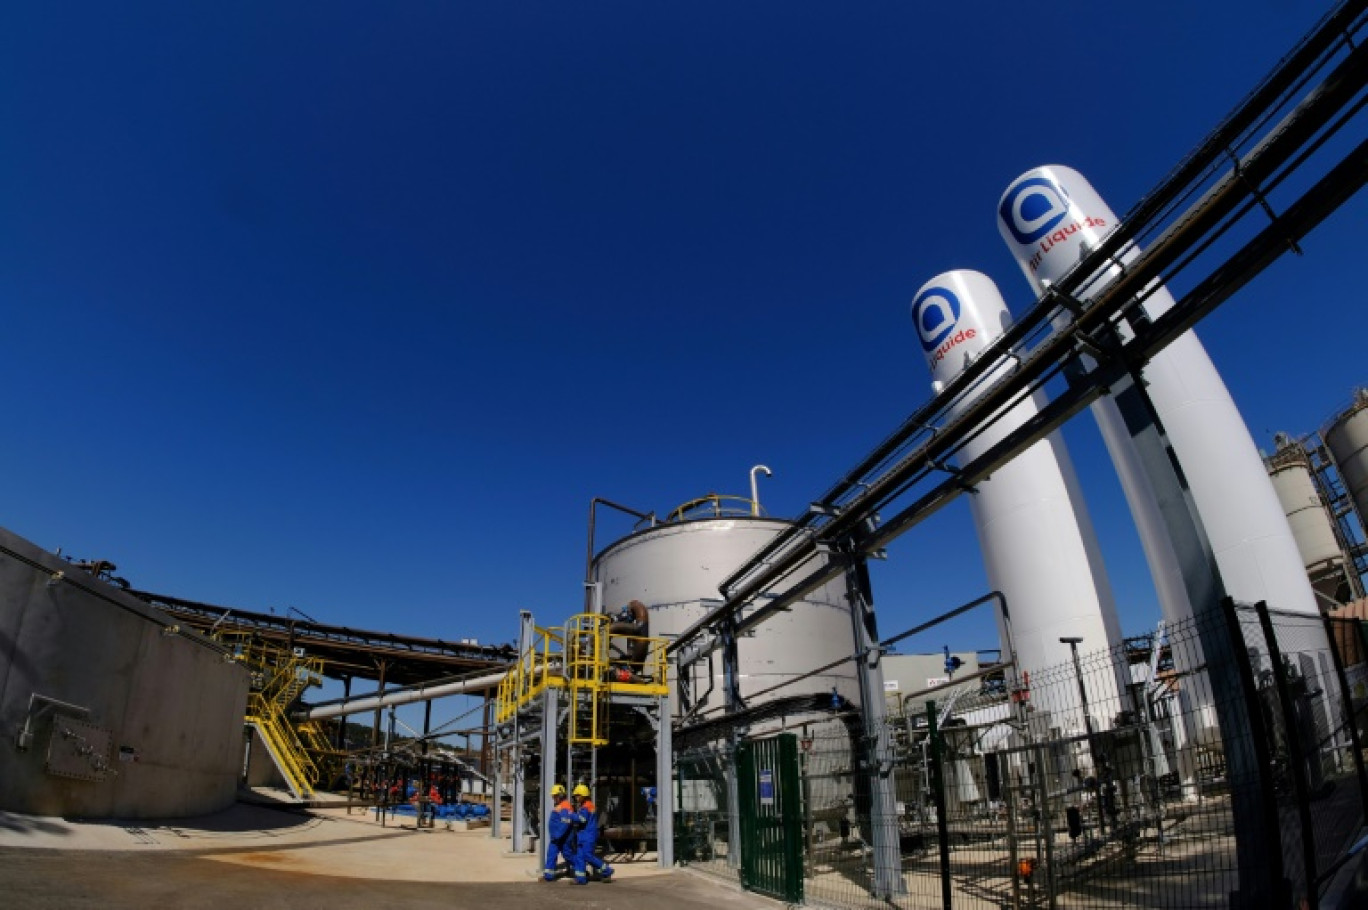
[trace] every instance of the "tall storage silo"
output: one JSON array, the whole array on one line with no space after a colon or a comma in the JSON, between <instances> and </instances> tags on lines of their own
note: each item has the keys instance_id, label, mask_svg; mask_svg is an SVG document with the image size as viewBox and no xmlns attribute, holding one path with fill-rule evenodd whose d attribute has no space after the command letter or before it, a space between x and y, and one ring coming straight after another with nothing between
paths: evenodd
<instances>
[{"instance_id":1,"label":"tall storage silo","mask_svg":"<svg viewBox=\"0 0 1368 910\"><path fill-rule=\"evenodd\" d=\"M1148 394L1182 468L1227 593L1236 600L1251 603L1262 601L1276 609L1313 616L1320 615L1287 521L1248 430L1223 381L1195 333L1188 330L1142 368ZM1009 186L999 203L999 231L1037 294L1064 276L1120 222L1084 176L1067 167L1053 165L1026 172ZM1130 439L1119 434L1103 435L1119 472L1142 537L1164 535L1154 504L1135 501L1126 473L1135 469ZM1098 285L1136 259L1141 251L1133 244L1118 253L1116 264L1091 277L1079 297L1089 299ZM1152 289L1142 307L1150 318L1158 318L1175 304L1171 294L1161 286ZM1180 621L1193 605L1178 600L1162 603L1167 620ZM1175 565L1156 565L1156 578L1173 574ZM1155 548L1146 552L1149 558L1181 555Z\"/></svg>"},{"instance_id":2,"label":"tall storage silo","mask_svg":"<svg viewBox=\"0 0 1368 910\"><path fill-rule=\"evenodd\" d=\"M1300 443L1283 434L1277 436L1277 452L1265 460L1275 490L1286 514L1313 588L1325 596L1335 599L1344 582L1345 557L1338 540L1331 516L1326 508L1313 477L1310 457Z\"/></svg>"},{"instance_id":3,"label":"tall storage silo","mask_svg":"<svg viewBox=\"0 0 1368 910\"><path fill-rule=\"evenodd\" d=\"M1354 404L1333 419L1322 434L1327 447L1360 518L1368 516L1368 389L1361 389L1356 392Z\"/></svg>"},{"instance_id":4,"label":"tall storage silo","mask_svg":"<svg viewBox=\"0 0 1368 910\"><path fill-rule=\"evenodd\" d=\"M636 532L606 547L594 560L592 572L605 610L612 612L635 598L649 606L651 636L673 639L721 603L720 584L765 545L792 525L786 521L744 514L728 515L721 507L705 517L689 518L687 510L677 510L667 522ZM762 692L855 653L854 633L845 582L840 578L812 592L738 641L739 691L749 708L794 696L837 693L845 700L858 705L860 690L852 661L767 693ZM694 669L691 688L698 717L718 715L725 707L721 660L713 658L709 675L707 662ZM672 686L672 708L678 713L677 686ZM795 575L799 577L816 567L804 566Z\"/></svg>"},{"instance_id":5,"label":"tall storage silo","mask_svg":"<svg viewBox=\"0 0 1368 910\"><path fill-rule=\"evenodd\" d=\"M1010 642L1007 628L999 628L1004 649L1013 648L1021 671L1033 673L1070 662L1072 651L1062 639L1080 638L1083 653L1105 650L1121 643L1122 637L1113 596L1094 531L1062 435L1056 431L993 473L991 481L978 486L969 500L990 583L1008 599L1012 621ZM987 275L969 270L956 270L938 275L920 289L912 304L913 318L937 392L955 378L1011 325L1011 316L995 284ZM1044 397L1039 393L1020 401L964 445L957 458L965 463L982 455L1037 414ZM1118 704L1118 680L1091 679L1090 702L1104 724L1124 706ZM951 407L951 414L959 414L980 394L976 389ZM984 379L981 389L1012 370L1006 362Z\"/></svg>"}]
</instances>

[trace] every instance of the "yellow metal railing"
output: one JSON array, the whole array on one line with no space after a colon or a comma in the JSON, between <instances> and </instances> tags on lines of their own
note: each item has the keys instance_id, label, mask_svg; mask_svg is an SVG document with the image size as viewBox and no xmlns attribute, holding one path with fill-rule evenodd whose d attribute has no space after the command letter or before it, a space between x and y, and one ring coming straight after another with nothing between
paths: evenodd
<instances>
[{"instance_id":1,"label":"yellow metal railing","mask_svg":"<svg viewBox=\"0 0 1368 910\"><path fill-rule=\"evenodd\" d=\"M328 738L323 724L317 721L305 721L297 725L295 729L301 741L309 752L320 755L327 755L340 754L340 752Z\"/></svg>"},{"instance_id":2,"label":"yellow metal railing","mask_svg":"<svg viewBox=\"0 0 1368 910\"><path fill-rule=\"evenodd\" d=\"M533 641L519 657L517 662L500 683L495 715L500 723L510 719L518 710L539 695L549 686L563 686L563 636L561 630L534 627Z\"/></svg>"},{"instance_id":3,"label":"yellow metal railing","mask_svg":"<svg viewBox=\"0 0 1368 910\"><path fill-rule=\"evenodd\" d=\"M317 766L311 760L283 714L259 693L250 693L245 721L260 731L265 744L272 754L291 791L300 799L311 798L319 776Z\"/></svg>"},{"instance_id":4,"label":"yellow metal railing","mask_svg":"<svg viewBox=\"0 0 1368 910\"><path fill-rule=\"evenodd\" d=\"M614 692L661 696L668 694L665 639L609 635L610 618L602 614L579 614L570 618L563 629L534 628L533 640L499 684L496 703L496 721L505 723L550 687L569 688L577 709L571 713L571 741L605 743L607 700L602 696ZM627 656L641 642L645 643L645 658L634 664Z\"/></svg>"},{"instance_id":5,"label":"yellow metal railing","mask_svg":"<svg viewBox=\"0 0 1368 910\"><path fill-rule=\"evenodd\" d=\"M324 661L279 648L257 639L249 633L227 633L218 638L232 648L232 659L243 664L250 674L251 686L245 721L257 728L291 789L301 799L311 797L320 772L287 717L287 710L307 687L321 684ZM329 749L324 738L322 752Z\"/></svg>"},{"instance_id":6,"label":"yellow metal railing","mask_svg":"<svg viewBox=\"0 0 1368 910\"><path fill-rule=\"evenodd\" d=\"M623 636L613 636L613 642L622 641L621 647L614 645L614 653L610 654L611 669L627 670L627 677L622 679L620 673L608 673L611 691L630 691L637 694L662 695L668 694L667 673L666 640L662 638ZM645 643L644 654L640 662L634 662L629 657L636 643Z\"/></svg>"},{"instance_id":7,"label":"yellow metal railing","mask_svg":"<svg viewBox=\"0 0 1368 910\"><path fill-rule=\"evenodd\" d=\"M758 501L749 498L735 495L711 493L705 496L684 503L671 512L666 518L666 522L673 522L704 518L735 517L753 517L762 513Z\"/></svg>"}]
</instances>

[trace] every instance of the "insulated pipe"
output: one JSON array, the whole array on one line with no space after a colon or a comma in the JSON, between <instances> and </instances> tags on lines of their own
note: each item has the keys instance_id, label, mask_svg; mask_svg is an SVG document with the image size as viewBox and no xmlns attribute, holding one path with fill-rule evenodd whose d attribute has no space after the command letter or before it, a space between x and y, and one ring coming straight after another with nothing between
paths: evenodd
<instances>
[{"instance_id":1,"label":"insulated pipe","mask_svg":"<svg viewBox=\"0 0 1368 910\"><path fill-rule=\"evenodd\" d=\"M1358 47L1241 161L1242 166L1222 180L1143 253L1120 279L1100 292L1067 330L1058 332L1028 359L1016 376L989 390L965 415L953 419L891 470L872 481L856 501L834 515L819 533L824 540L835 539L863 520L923 465L932 463L966 432L1063 357L1077 336L1129 306L1131 300L1210 233L1220 234L1219 223L1254 192L1250 189L1294 156L1296 151L1345 107L1368 79L1368 48ZM796 528L763 548L720 586L728 600L680 634L667 650L674 652L723 616L731 615L780 578L790 574L817 549L806 537L776 559L771 555L805 532ZM912 415L883 448L910 441L940 409L938 401L953 399L992 367L1026 331L1046 321L1054 308L1038 304L947 386L934 401ZM1194 290L1192 323L1233 293L1232 274L1241 284L1275 257L1261 235L1230 262L1202 282L1200 294ZM1307 230L1343 201L1340 184L1352 183L1356 160L1345 159L1330 178L1316 185L1314 204L1308 197L1293 205ZM1122 232L1114 232L1055 287L1068 293L1106 264ZM747 617L746 624L752 627L765 615L786 604L777 601ZM867 543L870 547L895 535L886 523ZM800 583L817 587L840 570L828 570L824 577L816 573ZM1295 222L1290 208L1275 226L1287 233ZM1175 340L1155 338L1153 354ZM919 520L927 513L919 507L902 512L903 516L916 512ZM759 575L742 585L748 573L759 570Z\"/></svg>"},{"instance_id":2,"label":"insulated pipe","mask_svg":"<svg viewBox=\"0 0 1368 910\"><path fill-rule=\"evenodd\" d=\"M438 685L413 687L384 694L377 693L314 708L295 716L297 720L319 720L417 702L482 690L497 686L508 671L504 671L471 679Z\"/></svg>"},{"instance_id":3,"label":"insulated pipe","mask_svg":"<svg viewBox=\"0 0 1368 910\"><path fill-rule=\"evenodd\" d=\"M755 465L750 471L750 486L752 507L751 514L755 517L761 516L758 495L757 472L763 472L766 477L773 476L771 471L766 465Z\"/></svg>"},{"instance_id":4,"label":"insulated pipe","mask_svg":"<svg viewBox=\"0 0 1368 910\"><path fill-rule=\"evenodd\" d=\"M1322 57L1331 53L1350 32L1368 4L1355 0L1330 13L1278 66L1162 183L1139 202L1126 221L1087 257L1087 265L1061 280L1061 291L1072 294L1082 279L1107 263L1133 237L1172 206L1179 204L1194 182L1267 113L1284 96L1293 91ZM818 501L828 510L850 492L863 485L869 473L925 428L935 409L930 404L913 415ZM770 542L722 583L721 589L731 601L732 592L746 575L764 565L787 544L802 536L820 513L810 510L800 517L789 531ZM994 360L990 356L970 365L944 390L947 401L972 385ZM994 346L1004 353L1042 321L1042 313L1028 313ZM1199 204L1188 211L1200 210Z\"/></svg>"}]
</instances>

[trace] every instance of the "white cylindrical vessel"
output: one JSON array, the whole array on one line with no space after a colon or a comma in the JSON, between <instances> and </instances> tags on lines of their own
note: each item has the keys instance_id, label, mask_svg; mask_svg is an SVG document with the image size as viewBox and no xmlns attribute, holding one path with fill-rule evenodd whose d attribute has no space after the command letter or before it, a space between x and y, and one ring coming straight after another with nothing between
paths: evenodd
<instances>
[{"instance_id":1,"label":"white cylindrical vessel","mask_svg":"<svg viewBox=\"0 0 1368 910\"><path fill-rule=\"evenodd\" d=\"M1343 583L1345 557L1334 529L1333 520L1324 503L1313 478L1310 458L1300 443L1279 434L1277 452L1266 461L1268 472L1288 520L1313 589L1332 599Z\"/></svg>"},{"instance_id":2,"label":"white cylindrical vessel","mask_svg":"<svg viewBox=\"0 0 1368 910\"><path fill-rule=\"evenodd\" d=\"M1266 601L1271 608L1306 614L1319 612L1292 533L1252 439L1219 374L1195 334L1189 330L1143 368L1148 393L1184 473L1228 593L1241 602ZM1117 225L1118 219L1082 175L1067 167L1047 166L1025 173L1010 185L999 203L998 229L1037 293L1069 271ZM1133 451L1121 452L1117 445L1131 446L1129 440L1117 440L1114 434L1104 434L1128 495L1145 487L1143 479L1125 476L1136 464ZM1131 505L1143 540L1167 534L1162 529L1145 526L1160 514L1152 504ZM1173 306L1173 297L1159 287L1145 301L1146 314L1155 319ZM1113 267L1096 276L1077 296L1088 298L1120 269ZM1174 566L1157 565L1146 546L1156 577L1173 574ZM1140 251L1131 244L1118 257L1123 264L1133 261ZM1164 604L1166 619L1181 620L1174 604Z\"/></svg>"},{"instance_id":3,"label":"white cylindrical vessel","mask_svg":"<svg viewBox=\"0 0 1368 910\"><path fill-rule=\"evenodd\" d=\"M1348 492L1361 518L1368 518L1368 390L1359 390L1352 405L1333 419L1322 435Z\"/></svg>"},{"instance_id":4,"label":"white cylindrical vessel","mask_svg":"<svg viewBox=\"0 0 1368 910\"><path fill-rule=\"evenodd\" d=\"M1083 503L1071 462L1060 434L1054 432L993 473L969 498L990 584L1005 596L1010 611L1012 643L1021 670L1033 673L1070 663L1073 652L1063 638L1081 638L1080 653L1100 651L1122 642L1114 600L1091 522ZM959 270L937 276L921 288L912 303L912 315L937 391L953 379L1012 323L1010 314L992 279L975 271ZM977 458L1037 414L1043 402L1038 394L1020 401L962 448L958 457L962 464ZM1089 674L1089 703L1097 721L1107 727L1116 712L1129 707L1118 703L1116 681L1108 674ZM1012 368L1006 360L977 387L953 405L950 413L959 413L975 399L981 389ZM1035 705L1072 715L1064 706Z\"/></svg>"},{"instance_id":5,"label":"white cylindrical vessel","mask_svg":"<svg viewBox=\"0 0 1368 910\"><path fill-rule=\"evenodd\" d=\"M719 584L791 524L770 518L735 516L671 522L640 531L607 547L593 561L593 576L602 593L602 602L610 613L635 598L649 607L650 636L672 639L721 603ZM859 688L853 661L785 686L792 679L855 653L854 633L844 580L839 578L814 591L787 610L777 614L738 641L739 691L749 708L793 696L838 693L845 702L859 704ZM711 678L706 663L696 666L691 679L698 718L721 713L725 706L721 661L714 653ZM672 706L678 714L677 686L672 686ZM804 566L797 575L806 574L816 566Z\"/></svg>"}]
</instances>

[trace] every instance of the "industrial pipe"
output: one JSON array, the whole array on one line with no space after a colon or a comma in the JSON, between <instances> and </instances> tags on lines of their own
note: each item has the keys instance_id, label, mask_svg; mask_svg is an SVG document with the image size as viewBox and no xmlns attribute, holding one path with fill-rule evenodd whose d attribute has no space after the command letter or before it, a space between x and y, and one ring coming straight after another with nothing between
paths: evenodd
<instances>
[{"instance_id":1,"label":"industrial pipe","mask_svg":"<svg viewBox=\"0 0 1368 910\"><path fill-rule=\"evenodd\" d=\"M319 720L384 708L493 688L497 687L508 671L497 673L460 681L428 686L413 687L384 694L377 693L322 705L295 715L296 720Z\"/></svg>"},{"instance_id":2,"label":"industrial pipe","mask_svg":"<svg viewBox=\"0 0 1368 910\"><path fill-rule=\"evenodd\" d=\"M752 516L757 517L761 515L758 495L757 472L763 472L766 477L772 476L772 472L766 465L754 465L750 471L750 486L752 509Z\"/></svg>"}]
</instances>

